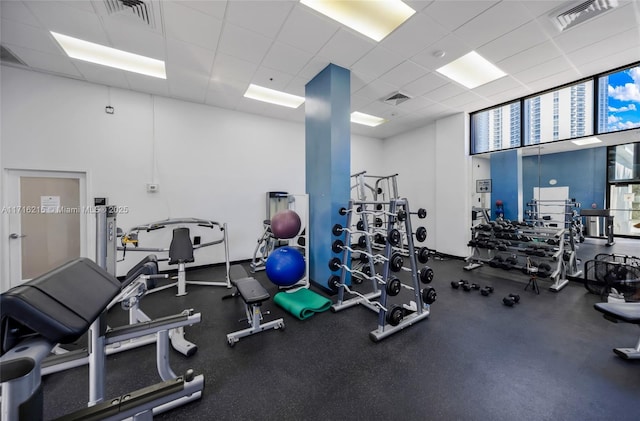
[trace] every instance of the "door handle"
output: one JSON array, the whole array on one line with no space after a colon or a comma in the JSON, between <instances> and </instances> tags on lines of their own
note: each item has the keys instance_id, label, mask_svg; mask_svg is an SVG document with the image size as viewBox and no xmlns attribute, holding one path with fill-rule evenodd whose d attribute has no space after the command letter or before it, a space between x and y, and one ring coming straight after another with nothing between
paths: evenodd
<instances>
[{"instance_id":1,"label":"door handle","mask_svg":"<svg viewBox=\"0 0 640 421\"><path fill-rule=\"evenodd\" d=\"M16 233L12 233L9 235L9 239L17 239L26 237L26 235L21 235Z\"/></svg>"}]
</instances>

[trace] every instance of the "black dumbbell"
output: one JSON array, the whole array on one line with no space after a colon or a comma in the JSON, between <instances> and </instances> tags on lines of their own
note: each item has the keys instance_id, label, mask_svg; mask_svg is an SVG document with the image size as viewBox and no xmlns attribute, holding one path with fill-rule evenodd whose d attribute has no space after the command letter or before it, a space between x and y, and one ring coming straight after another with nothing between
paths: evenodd
<instances>
[{"instance_id":1,"label":"black dumbbell","mask_svg":"<svg viewBox=\"0 0 640 421\"><path fill-rule=\"evenodd\" d=\"M451 284L452 288L457 289L462 285L463 286L466 284L468 284L468 281L461 280L459 281L451 281Z\"/></svg>"},{"instance_id":2,"label":"black dumbbell","mask_svg":"<svg viewBox=\"0 0 640 421\"><path fill-rule=\"evenodd\" d=\"M418 216L418 218L422 219L426 218L427 214L427 210L423 208L419 208L417 212L410 212L410 214L413 214ZM402 221L406 220L407 214L408 213L404 210L400 210L397 214L397 220Z\"/></svg>"},{"instance_id":3,"label":"black dumbbell","mask_svg":"<svg viewBox=\"0 0 640 421\"><path fill-rule=\"evenodd\" d=\"M488 296L492 293L494 292L494 288L491 286L485 286L480 289L480 293L484 296Z\"/></svg>"},{"instance_id":4,"label":"black dumbbell","mask_svg":"<svg viewBox=\"0 0 640 421\"><path fill-rule=\"evenodd\" d=\"M508 296L503 298L503 303L507 306L512 307L514 304L519 303L520 299L520 296L517 294L509 294Z\"/></svg>"}]
</instances>

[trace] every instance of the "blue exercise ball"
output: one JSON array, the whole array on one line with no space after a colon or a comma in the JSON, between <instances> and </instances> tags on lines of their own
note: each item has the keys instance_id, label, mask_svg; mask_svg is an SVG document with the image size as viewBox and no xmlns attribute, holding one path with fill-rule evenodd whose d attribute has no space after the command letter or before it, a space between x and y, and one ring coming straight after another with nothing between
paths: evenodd
<instances>
[{"instance_id":1,"label":"blue exercise ball","mask_svg":"<svg viewBox=\"0 0 640 421\"><path fill-rule=\"evenodd\" d=\"M277 249L271 253L267 259L265 266L267 276L271 282L279 286L289 286L293 285L302 279L305 274L306 269L306 265L304 257L300 251L293 247L285 246Z\"/></svg>"}]
</instances>

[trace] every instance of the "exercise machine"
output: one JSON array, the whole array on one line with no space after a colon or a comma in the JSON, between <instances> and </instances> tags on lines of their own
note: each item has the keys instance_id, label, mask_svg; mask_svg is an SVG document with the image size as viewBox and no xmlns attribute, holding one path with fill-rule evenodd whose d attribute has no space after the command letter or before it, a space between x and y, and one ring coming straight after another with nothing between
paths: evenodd
<instances>
[{"instance_id":1,"label":"exercise machine","mask_svg":"<svg viewBox=\"0 0 640 421\"><path fill-rule=\"evenodd\" d=\"M639 325L640 327L640 302L631 303L631 302L619 303L595 303L594 308L603 314L604 318L614 323L623 322ZM620 357L624 359L640 359L640 338L634 348L614 348L613 352Z\"/></svg>"},{"instance_id":2,"label":"exercise machine","mask_svg":"<svg viewBox=\"0 0 640 421\"><path fill-rule=\"evenodd\" d=\"M248 328L227 334L227 342L229 346L233 347L241 338L270 329L284 329L285 325L282 318L264 323L262 323L263 315L261 308L262 303L270 298L268 291L254 278L249 276L245 269L240 265L233 265L230 271L232 283L237 290L233 293L222 298L225 299L240 296L244 302L245 307L246 319L249 325Z\"/></svg>"},{"instance_id":3,"label":"exercise machine","mask_svg":"<svg viewBox=\"0 0 640 421\"><path fill-rule=\"evenodd\" d=\"M41 363L57 343L69 343L75 341L88 331L93 338L90 358L90 406L61 418L65 420L119 420L131 417L137 419L151 419L154 415L199 399L204 386L204 377L189 370L182 376L175 375L168 366L168 355L159 349L167 350L168 330L149 324L143 326L125 327L113 332L103 332L101 318L108 305L121 291L121 283L97 264L86 258L79 258L65 264L39 277L11 289L0 295L1 313L1 349L0 366L2 395L1 420L43 419L43 390L41 382ZM108 400L104 401L105 362L104 345L112 336L121 340L152 332L158 333L158 358L164 359L164 365L158 367L162 378L160 383ZM200 318L199 314L174 318L173 327L196 323Z\"/></svg>"},{"instance_id":4,"label":"exercise machine","mask_svg":"<svg viewBox=\"0 0 640 421\"><path fill-rule=\"evenodd\" d=\"M122 237L121 244L117 249L123 252L123 260L127 251L155 253L168 253L168 264L178 264L177 282L155 288L153 292L176 286L178 290L177 296L187 295L186 285L191 284L209 286L219 286L231 288L229 273L230 264L228 242L227 224L204 219L190 218L173 218L136 226L128 230ZM223 244L226 270L226 281L199 281L186 279L186 264L194 262L194 251L202 248L221 244ZM140 233L160 230L170 226L173 227L171 244L168 248L148 247L141 247ZM208 228L218 231L220 238L204 243L199 243L199 236L191 240L189 226ZM127 247L128 244L134 244L133 248Z\"/></svg>"}]
</instances>

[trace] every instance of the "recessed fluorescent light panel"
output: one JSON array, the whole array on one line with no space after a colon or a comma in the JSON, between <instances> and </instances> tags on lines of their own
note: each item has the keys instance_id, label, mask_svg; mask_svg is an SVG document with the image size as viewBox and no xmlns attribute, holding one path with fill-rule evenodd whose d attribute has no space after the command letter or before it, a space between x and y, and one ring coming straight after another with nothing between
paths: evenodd
<instances>
[{"instance_id":1,"label":"recessed fluorescent light panel","mask_svg":"<svg viewBox=\"0 0 640 421\"><path fill-rule=\"evenodd\" d=\"M596 137L587 137L589 138L584 138L570 141L578 146L582 146L592 144L601 143L601 140Z\"/></svg>"},{"instance_id":2,"label":"recessed fluorescent light panel","mask_svg":"<svg viewBox=\"0 0 640 421\"><path fill-rule=\"evenodd\" d=\"M353 1L321 0L300 0L301 3L376 41L380 41L384 38L414 14L416 11L400 0L368 1L357 0Z\"/></svg>"},{"instance_id":3,"label":"recessed fluorescent light panel","mask_svg":"<svg viewBox=\"0 0 640 421\"><path fill-rule=\"evenodd\" d=\"M245 97L282 106L293 108L298 108L305 100L305 98L275 90L252 84L250 84L244 95Z\"/></svg>"},{"instance_id":4,"label":"recessed fluorescent light panel","mask_svg":"<svg viewBox=\"0 0 640 421\"><path fill-rule=\"evenodd\" d=\"M448 64L437 69L438 72L470 89L471 89L506 76L504 72L474 51L471 52L453 61Z\"/></svg>"},{"instance_id":5,"label":"recessed fluorescent light panel","mask_svg":"<svg viewBox=\"0 0 640 421\"><path fill-rule=\"evenodd\" d=\"M50 32L63 49L68 56L72 58L136 73L163 79L166 79L165 65L164 61L154 59L86 41L57 33Z\"/></svg>"},{"instance_id":6,"label":"recessed fluorescent light panel","mask_svg":"<svg viewBox=\"0 0 640 421\"><path fill-rule=\"evenodd\" d=\"M359 124L366 125L371 127L375 127L387 121L382 118L370 115L359 112L351 112L351 122Z\"/></svg>"}]
</instances>

